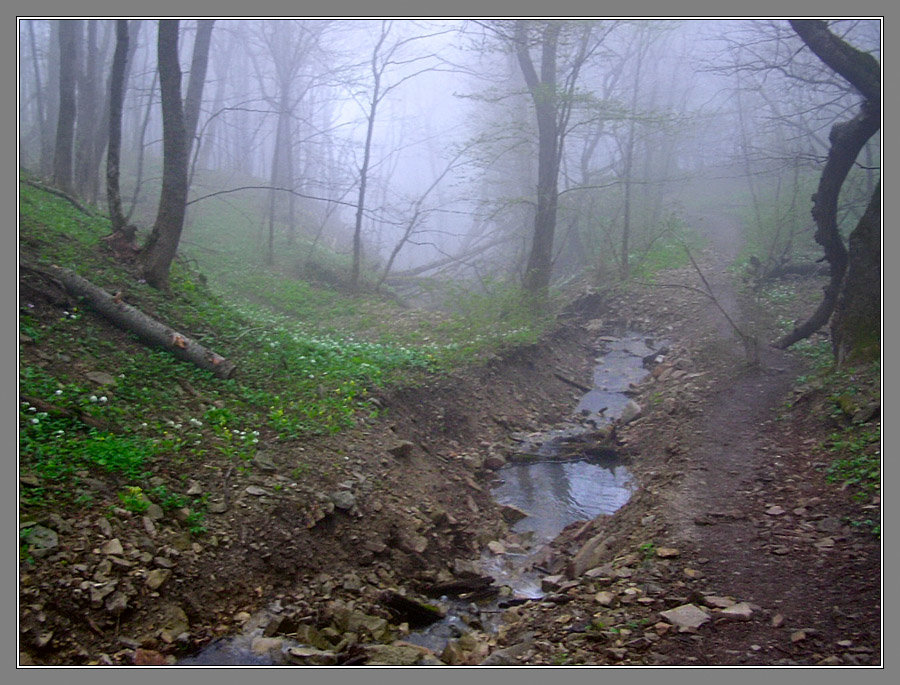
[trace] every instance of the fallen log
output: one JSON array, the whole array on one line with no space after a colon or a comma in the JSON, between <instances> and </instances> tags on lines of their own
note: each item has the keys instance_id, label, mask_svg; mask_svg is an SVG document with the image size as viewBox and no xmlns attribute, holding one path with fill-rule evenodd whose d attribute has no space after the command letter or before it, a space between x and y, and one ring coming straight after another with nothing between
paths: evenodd
<instances>
[{"instance_id":1,"label":"fallen log","mask_svg":"<svg viewBox=\"0 0 900 685\"><path fill-rule=\"evenodd\" d=\"M190 362L222 379L229 379L236 371L236 365L218 354L206 348L195 341L147 315L136 308L123 302L119 294L112 295L84 278L67 269L56 266L52 266L47 269L48 275L60 282L72 295L84 298L91 307L121 329L134 333L145 344L164 349L180 359Z\"/></svg>"}]
</instances>

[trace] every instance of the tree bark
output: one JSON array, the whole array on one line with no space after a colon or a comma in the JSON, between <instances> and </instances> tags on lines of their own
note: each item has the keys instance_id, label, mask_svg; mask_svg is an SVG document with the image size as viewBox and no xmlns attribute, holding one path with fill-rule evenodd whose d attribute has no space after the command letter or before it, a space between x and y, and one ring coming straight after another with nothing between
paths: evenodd
<instances>
[{"instance_id":1,"label":"tree bark","mask_svg":"<svg viewBox=\"0 0 900 685\"><path fill-rule=\"evenodd\" d=\"M838 365L859 362L869 362L878 359L880 353L881 289L881 221L880 182L875 188L866 211L849 237L849 260L844 287L838 300L831 326L834 355Z\"/></svg>"},{"instance_id":2,"label":"tree bark","mask_svg":"<svg viewBox=\"0 0 900 685\"><path fill-rule=\"evenodd\" d=\"M181 96L181 72L178 53L178 36L179 20L160 20L158 40L158 68L162 102L163 124L163 151L164 155L162 187L156 221L144 249L143 262L143 274L150 285L162 290L168 290L170 268L177 251L183 226L186 208L188 156L183 107Z\"/></svg>"},{"instance_id":3,"label":"tree bark","mask_svg":"<svg viewBox=\"0 0 900 685\"><path fill-rule=\"evenodd\" d=\"M110 79L110 94L109 141L108 145L106 177L107 183L107 198L113 233L123 230L126 223L122 210L119 180L120 181L121 123L124 95L124 86L129 40L127 20L116 20L116 45Z\"/></svg>"},{"instance_id":4,"label":"tree bark","mask_svg":"<svg viewBox=\"0 0 900 685\"><path fill-rule=\"evenodd\" d=\"M185 127L187 140L186 145L186 154L189 158L196 134L203 91L205 85L212 31L215 20L197 20L197 33L195 38L190 75L184 106Z\"/></svg>"},{"instance_id":5,"label":"tree bark","mask_svg":"<svg viewBox=\"0 0 900 685\"><path fill-rule=\"evenodd\" d=\"M60 75L59 80L59 105L54 157L53 183L66 193L72 193L73 151L76 110L76 91L75 78L78 49L78 38L81 28L81 20L59 20Z\"/></svg>"},{"instance_id":6,"label":"tree bark","mask_svg":"<svg viewBox=\"0 0 900 685\"><path fill-rule=\"evenodd\" d=\"M558 23L550 22L544 28L541 43L541 73L539 78L532 61L528 48L526 22L520 19L516 26L516 56L534 103L538 129L538 171L537 202L531 251L525 269L523 287L529 294L540 297L546 294L551 279L552 263L552 252L556 223L556 215L558 198L559 140L557 121L556 73L556 53L559 30Z\"/></svg>"},{"instance_id":7,"label":"tree bark","mask_svg":"<svg viewBox=\"0 0 900 685\"><path fill-rule=\"evenodd\" d=\"M811 213L816 225L815 239L824 249L825 258L830 264L830 279L824 290L823 299L816 311L808 320L774 343L774 347L783 349L807 337L827 324L838 303L848 262L848 253L840 234L837 219L837 206L841 188L857 157L868 141L880 129L880 70L877 61L870 55L859 51L830 33L825 23L819 20L790 21L795 31L823 62L849 81L865 97L856 116L851 120L835 124L829 134L830 148L813 202Z\"/></svg>"},{"instance_id":8,"label":"tree bark","mask_svg":"<svg viewBox=\"0 0 900 685\"><path fill-rule=\"evenodd\" d=\"M61 283L74 296L84 298L92 308L120 328L135 334L145 344L164 349L180 359L188 361L222 379L229 379L236 370L235 364L184 335L145 314L134 307L124 303L119 295L111 295L103 289L69 270L54 266L49 268L49 275Z\"/></svg>"}]
</instances>

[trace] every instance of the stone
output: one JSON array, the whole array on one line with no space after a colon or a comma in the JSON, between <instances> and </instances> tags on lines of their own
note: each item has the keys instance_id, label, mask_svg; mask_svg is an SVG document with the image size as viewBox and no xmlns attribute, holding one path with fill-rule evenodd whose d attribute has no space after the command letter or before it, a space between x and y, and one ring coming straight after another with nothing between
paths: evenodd
<instances>
[{"instance_id":1,"label":"stone","mask_svg":"<svg viewBox=\"0 0 900 685\"><path fill-rule=\"evenodd\" d=\"M251 463L262 471L271 472L277 471L277 466L274 462L271 456L264 452L261 451L256 453Z\"/></svg>"},{"instance_id":2,"label":"stone","mask_svg":"<svg viewBox=\"0 0 900 685\"><path fill-rule=\"evenodd\" d=\"M602 591L595 594L595 599L601 606L608 607L612 607L616 600L616 594L612 592L608 591Z\"/></svg>"},{"instance_id":3,"label":"stone","mask_svg":"<svg viewBox=\"0 0 900 685\"><path fill-rule=\"evenodd\" d=\"M39 525L35 525L28 528L28 532L25 540L30 547L30 552L32 556L39 558L48 555L59 546L58 536L56 532L49 528Z\"/></svg>"},{"instance_id":4,"label":"stone","mask_svg":"<svg viewBox=\"0 0 900 685\"><path fill-rule=\"evenodd\" d=\"M86 377L93 382L99 385L108 385L113 386L117 385L117 381L115 377L108 373L100 371L87 372Z\"/></svg>"},{"instance_id":5,"label":"stone","mask_svg":"<svg viewBox=\"0 0 900 685\"><path fill-rule=\"evenodd\" d=\"M402 440L388 448L387 451L394 456L400 458L406 458L412 455L415 444L407 440Z\"/></svg>"},{"instance_id":6,"label":"stone","mask_svg":"<svg viewBox=\"0 0 900 685\"><path fill-rule=\"evenodd\" d=\"M113 539L108 541L101 546L100 549L103 554L112 555L120 555L124 552L122 544L118 538Z\"/></svg>"},{"instance_id":7,"label":"stone","mask_svg":"<svg viewBox=\"0 0 900 685\"><path fill-rule=\"evenodd\" d=\"M502 454L496 453L489 453L484 459L483 466L490 470L498 470L507 464L507 459Z\"/></svg>"},{"instance_id":8,"label":"stone","mask_svg":"<svg viewBox=\"0 0 900 685\"><path fill-rule=\"evenodd\" d=\"M352 493L346 490L340 490L330 494L330 499L336 508L345 511L353 508L356 503L356 498Z\"/></svg>"},{"instance_id":9,"label":"stone","mask_svg":"<svg viewBox=\"0 0 900 685\"><path fill-rule=\"evenodd\" d=\"M625 424L631 422L640 416L642 412L642 407L633 400L629 400L622 412L620 418L620 423Z\"/></svg>"},{"instance_id":10,"label":"stone","mask_svg":"<svg viewBox=\"0 0 900 685\"><path fill-rule=\"evenodd\" d=\"M286 655L290 662L299 665L304 665L327 666L337 664L337 655L330 651L321 650L309 647L296 646L288 649Z\"/></svg>"},{"instance_id":11,"label":"stone","mask_svg":"<svg viewBox=\"0 0 900 685\"><path fill-rule=\"evenodd\" d=\"M283 639L274 637L256 636L251 643L251 651L258 656L276 655L280 653L283 643Z\"/></svg>"},{"instance_id":12,"label":"stone","mask_svg":"<svg viewBox=\"0 0 900 685\"><path fill-rule=\"evenodd\" d=\"M158 568L150 571L148 574L145 582L148 588L155 590L157 589L168 580L172 573L170 570Z\"/></svg>"},{"instance_id":13,"label":"stone","mask_svg":"<svg viewBox=\"0 0 900 685\"><path fill-rule=\"evenodd\" d=\"M167 643L172 643L180 636L189 631L190 626L188 618L185 612L180 606L173 604L169 604L164 607L164 615L162 625L160 631L160 638Z\"/></svg>"},{"instance_id":14,"label":"stone","mask_svg":"<svg viewBox=\"0 0 900 685\"><path fill-rule=\"evenodd\" d=\"M745 602L741 602L720 610L716 614L717 618L732 620L746 621L751 619L753 611L749 604Z\"/></svg>"},{"instance_id":15,"label":"stone","mask_svg":"<svg viewBox=\"0 0 900 685\"><path fill-rule=\"evenodd\" d=\"M501 517L506 521L506 523L511 525L529 516L529 514L521 509L512 505L501 505L500 510Z\"/></svg>"},{"instance_id":16,"label":"stone","mask_svg":"<svg viewBox=\"0 0 900 685\"><path fill-rule=\"evenodd\" d=\"M127 608L128 601L127 596L122 592L118 591L114 593L106 600L105 605L107 612L117 617L121 615Z\"/></svg>"},{"instance_id":17,"label":"stone","mask_svg":"<svg viewBox=\"0 0 900 685\"><path fill-rule=\"evenodd\" d=\"M665 547L661 547L656 550L656 556L660 558L671 558L676 557L680 555L680 551L675 548Z\"/></svg>"},{"instance_id":18,"label":"stone","mask_svg":"<svg viewBox=\"0 0 900 685\"><path fill-rule=\"evenodd\" d=\"M560 574L555 575L549 575L544 577L541 581L541 587L542 591L547 592L558 590L566 577Z\"/></svg>"},{"instance_id":19,"label":"stone","mask_svg":"<svg viewBox=\"0 0 900 685\"><path fill-rule=\"evenodd\" d=\"M163 510L161 506L155 503L151 503L148 507L145 513L147 517L154 521L163 519L165 515Z\"/></svg>"},{"instance_id":20,"label":"stone","mask_svg":"<svg viewBox=\"0 0 900 685\"><path fill-rule=\"evenodd\" d=\"M388 666L392 665L403 666L421 665L424 658L430 657L432 665L436 657L433 652L424 647L400 641L391 644L371 645L366 646L367 659L366 665L377 666L375 665Z\"/></svg>"},{"instance_id":21,"label":"stone","mask_svg":"<svg viewBox=\"0 0 900 685\"><path fill-rule=\"evenodd\" d=\"M678 628L680 632L692 632L710 620L710 615L692 603L688 603L667 611L660 612L660 616L670 623Z\"/></svg>"},{"instance_id":22,"label":"stone","mask_svg":"<svg viewBox=\"0 0 900 685\"><path fill-rule=\"evenodd\" d=\"M265 496L271 493L267 490L258 486L251 486L246 487L245 492L250 495L259 497L260 496Z\"/></svg>"},{"instance_id":23,"label":"stone","mask_svg":"<svg viewBox=\"0 0 900 685\"><path fill-rule=\"evenodd\" d=\"M782 507L777 505L769 506L765 511L766 515L775 516L781 515L785 513L785 511Z\"/></svg>"},{"instance_id":24,"label":"stone","mask_svg":"<svg viewBox=\"0 0 900 685\"><path fill-rule=\"evenodd\" d=\"M722 609L734 606L736 604L735 600L728 597L710 595L703 597L703 603L710 607Z\"/></svg>"},{"instance_id":25,"label":"stone","mask_svg":"<svg viewBox=\"0 0 900 685\"><path fill-rule=\"evenodd\" d=\"M495 540L488 542L487 546L491 553L495 555L501 555L506 553L506 547L500 542Z\"/></svg>"}]
</instances>

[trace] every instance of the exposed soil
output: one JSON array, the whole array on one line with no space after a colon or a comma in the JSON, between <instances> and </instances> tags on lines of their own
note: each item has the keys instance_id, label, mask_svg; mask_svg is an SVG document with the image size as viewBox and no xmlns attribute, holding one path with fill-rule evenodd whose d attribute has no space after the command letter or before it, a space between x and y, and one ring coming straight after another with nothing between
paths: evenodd
<instances>
[{"instance_id":1,"label":"exposed soil","mask_svg":"<svg viewBox=\"0 0 900 685\"><path fill-rule=\"evenodd\" d=\"M846 520L880 516L880 501L858 503L825 479L819 445L831 427L807 418L801 407L818 399L793 392L802 363L796 356L758 346L758 363L751 363L727 320L693 289L703 286L689 267L660 278L664 283L587 295L576 301L547 339L454 375L383 393L383 417L362 421L354 430L296 445L266 444L263 459L244 472L197 466L190 476L224 511L209 516L207 535L192 539L176 515L152 521L119 508L106 527L96 513L44 515L40 520L60 534L59 548L20 569L21 665L172 663L220 636L237 633L254 612L277 601L303 623L325 629L343 609L396 620L380 601L384 589L416 592L429 583L446 582L477 572L475 562L488 541L508 538L508 527L490 496L490 456L503 457L510 432L543 429L570 414L582 392L573 387L589 377L599 335L627 328L669 340L672 352L633 393L644 415L618 430L619 447L639 485L630 502L615 515L569 527L542 560L549 576L560 572L544 599L508 607L501 630L440 656L445 663L493 664L872 665L881 663L880 539ZM700 260L723 306L742 327L766 335L770 321L731 287L719 253ZM704 609L708 620L698 627L680 630L661 613L687 604ZM342 643L344 663L364 663L351 641ZM817 284L797 281L797 289L815 295ZM98 492L115 493L115 483L97 482ZM572 570L588 557L591 568ZM289 630L269 629L274 638Z\"/></svg>"}]
</instances>

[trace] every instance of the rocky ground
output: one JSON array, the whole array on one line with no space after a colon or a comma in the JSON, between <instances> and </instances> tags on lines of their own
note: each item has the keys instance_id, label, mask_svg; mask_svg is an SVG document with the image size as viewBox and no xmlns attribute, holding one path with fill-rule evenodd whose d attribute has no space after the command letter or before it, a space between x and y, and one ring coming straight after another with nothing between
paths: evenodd
<instances>
[{"instance_id":1,"label":"rocky ground","mask_svg":"<svg viewBox=\"0 0 900 685\"><path fill-rule=\"evenodd\" d=\"M295 445L266 445L249 468L224 471L199 465L188 475L160 470L161 481L212 494L205 536L191 536L184 516L152 509L140 515L118 508L110 515L49 513L32 524L50 532L20 569L20 664L175 664L221 636L248 635L247 653L263 662L274 657L294 664L695 665L875 665L880 663L880 539L847 523L865 509L877 520L880 501L855 502L824 478L821 442L830 429L803 411L818 398L794 389L803 363L795 356L741 343L722 314L700 293L697 273L688 267L647 284L582 297L561 317L558 328L539 344L497 357L484 366L382 394L382 417L368 419L348 432ZM544 429L571 413L589 376L599 336L627 328L668 339L672 351L632 393L643 413L617 431L616 444L639 484L629 503L615 515L570 526L540 559L545 595L536 601L501 600L499 630L471 620L470 630L436 654L405 640L419 612L435 609L428 588L481 576L477 560L490 543L519 544L489 492L493 472L505 462L512 432ZM702 262L726 312L745 329L764 334L770 322L731 287L718 259ZM97 480L97 492L115 493L115 484ZM817 285L795 286L815 296Z\"/></svg>"}]
</instances>

